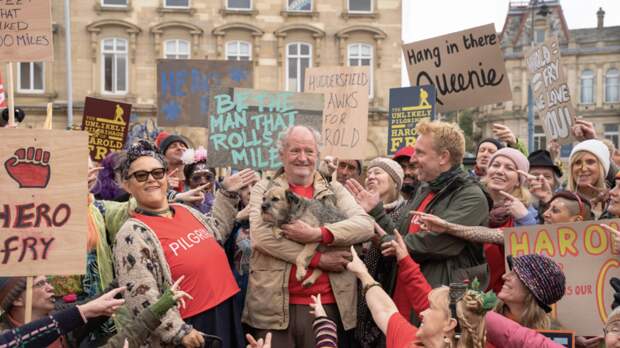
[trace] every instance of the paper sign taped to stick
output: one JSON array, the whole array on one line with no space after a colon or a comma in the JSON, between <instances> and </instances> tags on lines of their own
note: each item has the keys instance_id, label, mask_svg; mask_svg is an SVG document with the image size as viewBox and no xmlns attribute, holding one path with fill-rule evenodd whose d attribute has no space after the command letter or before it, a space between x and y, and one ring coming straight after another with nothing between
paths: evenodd
<instances>
[{"instance_id":1,"label":"paper sign taped to stick","mask_svg":"<svg viewBox=\"0 0 620 348\"><path fill-rule=\"evenodd\" d=\"M215 95L229 93L229 89L235 87L244 87L249 88L253 87L253 63L248 61L191 60L171 59L169 60L158 60L157 68L158 112L158 126L174 127L178 126L199 127L208 127L209 119L215 106Z\"/></svg>"},{"instance_id":2,"label":"paper sign taped to stick","mask_svg":"<svg viewBox=\"0 0 620 348\"><path fill-rule=\"evenodd\" d=\"M560 265L566 277L566 291L564 296L554 307L552 314L564 327L570 330L575 330L578 335L589 336L595 336L599 335L610 311L614 292L609 282L611 277L620 277L620 250L614 249L613 238L599 223L604 223L618 230L620 224L620 219L565 224L539 225L503 229L504 233L506 255L520 256L527 254L541 254L550 257Z\"/></svg>"},{"instance_id":3,"label":"paper sign taped to stick","mask_svg":"<svg viewBox=\"0 0 620 348\"><path fill-rule=\"evenodd\" d=\"M525 54L528 70L528 75L533 95L536 111L542 123L547 139L557 139L560 144L569 144L573 142L571 128L576 115L572 102L566 76L560 58L560 46L556 36L535 47L527 50Z\"/></svg>"},{"instance_id":4,"label":"paper sign taped to stick","mask_svg":"<svg viewBox=\"0 0 620 348\"><path fill-rule=\"evenodd\" d=\"M26 129L0 129L0 138L4 140L0 151L0 241L0 276L66 275L84 274L86 265L87 221L87 195L88 133L80 131L44 130Z\"/></svg>"},{"instance_id":5,"label":"paper sign taped to stick","mask_svg":"<svg viewBox=\"0 0 620 348\"><path fill-rule=\"evenodd\" d=\"M14 0L10 1L0 1L0 61L10 62L33 61L53 61L53 54L51 4L51 0L39 0L35 1L25 0Z\"/></svg>"},{"instance_id":6,"label":"paper sign taped to stick","mask_svg":"<svg viewBox=\"0 0 620 348\"><path fill-rule=\"evenodd\" d=\"M221 167L265 169L278 169L281 165L277 145L278 135L290 126L295 125L305 125L317 130L321 130L322 120L322 114L324 103L322 94L300 93L281 91L270 91L241 88L235 88L233 98L226 94L215 96L215 107L210 117L209 127L208 164L213 167Z\"/></svg>"},{"instance_id":7,"label":"paper sign taped to stick","mask_svg":"<svg viewBox=\"0 0 620 348\"><path fill-rule=\"evenodd\" d=\"M89 149L91 158L95 161L101 161L108 153L123 150L128 130L128 126L131 112L131 104L128 104L89 97L86 97L82 125L82 129L89 133Z\"/></svg>"},{"instance_id":8,"label":"paper sign taped to stick","mask_svg":"<svg viewBox=\"0 0 620 348\"><path fill-rule=\"evenodd\" d=\"M368 100L370 76L368 67L322 67L318 68L307 68L305 72L305 84L304 91L311 93L323 93L325 97L324 103L322 132L323 140L321 156L331 155L341 159L364 159L366 155L368 120Z\"/></svg>"},{"instance_id":9,"label":"paper sign taped to stick","mask_svg":"<svg viewBox=\"0 0 620 348\"><path fill-rule=\"evenodd\" d=\"M431 85L424 86L397 88L390 88L388 120L388 133L387 152L388 156L392 156L401 148L407 146L414 146L416 138L415 128L417 123L425 119L434 119L435 99L435 88Z\"/></svg>"},{"instance_id":10,"label":"paper sign taped to stick","mask_svg":"<svg viewBox=\"0 0 620 348\"><path fill-rule=\"evenodd\" d=\"M511 91L499 40L493 23L486 25L429 39L403 45L404 60L408 71L410 86L433 84L437 91L437 109L440 113L501 102L512 99Z\"/></svg>"}]
</instances>

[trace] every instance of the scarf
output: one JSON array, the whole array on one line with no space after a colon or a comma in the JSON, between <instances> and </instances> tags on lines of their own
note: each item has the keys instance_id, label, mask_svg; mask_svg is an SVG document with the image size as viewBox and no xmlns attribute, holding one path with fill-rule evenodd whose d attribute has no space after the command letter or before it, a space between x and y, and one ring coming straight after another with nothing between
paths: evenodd
<instances>
[{"instance_id":1,"label":"scarf","mask_svg":"<svg viewBox=\"0 0 620 348\"><path fill-rule=\"evenodd\" d=\"M489 227L494 228L504 227L511 217L511 215L508 208L507 208L502 205L495 205L491 210L489 214Z\"/></svg>"},{"instance_id":2,"label":"scarf","mask_svg":"<svg viewBox=\"0 0 620 348\"><path fill-rule=\"evenodd\" d=\"M435 193L440 191L445 188L447 184L457 176L463 173L462 169L461 169L460 165L456 165L447 171L442 173L435 179L429 182L428 183L430 190Z\"/></svg>"}]
</instances>

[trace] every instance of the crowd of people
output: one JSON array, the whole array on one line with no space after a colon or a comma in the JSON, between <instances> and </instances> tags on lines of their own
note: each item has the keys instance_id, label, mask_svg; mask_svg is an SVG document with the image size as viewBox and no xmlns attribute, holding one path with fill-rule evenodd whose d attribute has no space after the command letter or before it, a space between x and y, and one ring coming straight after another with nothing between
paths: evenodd
<instances>
[{"instance_id":1,"label":"crowd of people","mask_svg":"<svg viewBox=\"0 0 620 348\"><path fill-rule=\"evenodd\" d=\"M494 137L478 142L474 167L468 171L464 169L465 141L462 129L452 123L425 120L417 125L415 145L401 148L392 158L380 157L367 161L320 156L320 133L305 126L292 126L281 133L277 144L282 167L273 173L244 169L225 175L208 166L208 151L181 136L163 132L152 142L144 138L98 163L89 162L88 236L86 269L73 290L51 284L70 284L65 278L36 277L33 285L32 322L25 324L25 277L0 277L0 346L15 347L260 347L562 347L537 331L567 328L550 316L551 307L565 295L566 278L560 266L547 256L535 254L513 257L505 255L503 229L518 226L575 222L620 217L620 165L613 145L598 138L592 124L578 118L572 130L576 143L565 166L560 160L558 142L550 141L549 148L528 154L522 142L507 126L493 125ZM273 209L300 200L312 201L344 217L317 227L299 219L274 225ZM620 347L620 308L612 311L599 337L576 337L578 347ZM310 243L318 245L301 279L299 256ZM602 223L616 243L620 243L620 232ZM322 271L313 282L305 282L314 270ZM285 190L282 196L270 194L275 187Z\"/></svg>"}]
</instances>

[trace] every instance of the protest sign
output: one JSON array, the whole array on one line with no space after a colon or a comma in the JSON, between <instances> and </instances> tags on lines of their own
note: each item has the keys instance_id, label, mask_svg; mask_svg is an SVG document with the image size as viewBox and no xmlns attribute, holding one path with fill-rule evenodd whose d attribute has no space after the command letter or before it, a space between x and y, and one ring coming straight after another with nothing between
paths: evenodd
<instances>
[{"instance_id":1,"label":"protest sign","mask_svg":"<svg viewBox=\"0 0 620 348\"><path fill-rule=\"evenodd\" d=\"M325 97L324 101L322 135L323 137L322 156L329 155L342 159L362 159L366 157L367 134L368 124L368 98L370 77L368 67L321 67L319 68L307 68L305 72L305 84L304 91L311 93L323 93Z\"/></svg>"},{"instance_id":2,"label":"protest sign","mask_svg":"<svg viewBox=\"0 0 620 348\"><path fill-rule=\"evenodd\" d=\"M17 129L0 129L0 137L4 141L0 151L0 226L0 276L64 275L84 274L86 263L87 210L86 198L88 194L87 177L88 150L87 146L88 136L86 132L76 131Z\"/></svg>"},{"instance_id":3,"label":"protest sign","mask_svg":"<svg viewBox=\"0 0 620 348\"><path fill-rule=\"evenodd\" d=\"M598 336L610 311L614 291L609 283L610 277L620 277L620 250L615 249L610 234L597 223L606 223L617 230L620 223L620 219L593 222L585 222L562 224L528 226L504 229L504 234L506 255L518 256L528 254L541 254L550 257L560 265L566 277L566 294L555 306L553 315L565 328L576 331L577 335L590 336Z\"/></svg>"},{"instance_id":4,"label":"protest sign","mask_svg":"<svg viewBox=\"0 0 620 348\"><path fill-rule=\"evenodd\" d=\"M560 144L571 144L573 140L571 129L576 114L572 104L569 88L560 57L560 49L557 37L554 37L537 46L529 49L525 53L530 84L532 90L536 111L543 125L547 139L557 139Z\"/></svg>"},{"instance_id":5,"label":"protest sign","mask_svg":"<svg viewBox=\"0 0 620 348\"><path fill-rule=\"evenodd\" d=\"M126 138L131 110L131 104L127 104L118 102L86 97L82 125L82 129L89 133L89 142L88 146L91 158L95 161L100 161L110 152L123 150Z\"/></svg>"},{"instance_id":6,"label":"protest sign","mask_svg":"<svg viewBox=\"0 0 620 348\"><path fill-rule=\"evenodd\" d=\"M388 120L388 132L387 153L389 157L397 152L400 148L407 146L413 146L416 140L415 127L418 122L424 119L434 119L435 99L436 98L434 86L430 85L425 86L396 88L390 88Z\"/></svg>"},{"instance_id":7,"label":"protest sign","mask_svg":"<svg viewBox=\"0 0 620 348\"><path fill-rule=\"evenodd\" d=\"M208 120L214 108L214 96L221 94L229 93L230 88L237 87L244 87L251 88L253 84L253 63L248 61L221 61L169 59L171 60L158 60L157 68L158 114L158 125L172 127L181 126L208 127Z\"/></svg>"},{"instance_id":8,"label":"protest sign","mask_svg":"<svg viewBox=\"0 0 620 348\"><path fill-rule=\"evenodd\" d=\"M213 167L225 167L229 166L233 168L276 169L281 166L277 146L277 140L280 133L292 125L305 125L318 130L322 124L322 112L324 104L323 94L299 93L280 91L268 91L239 88L235 88L233 98L226 94L216 96L214 112L210 117L209 127L208 164Z\"/></svg>"},{"instance_id":9,"label":"protest sign","mask_svg":"<svg viewBox=\"0 0 620 348\"><path fill-rule=\"evenodd\" d=\"M429 39L403 45L403 52L411 86L433 84L437 91L437 111L444 112L459 110L464 108L496 103L512 99L511 92L499 40L493 23L486 25Z\"/></svg>"},{"instance_id":10,"label":"protest sign","mask_svg":"<svg viewBox=\"0 0 620 348\"><path fill-rule=\"evenodd\" d=\"M16 62L25 61L49 61L53 60L52 26L51 15L51 0L28 1L24 0L11 0L9 1L0 1L0 17L1 21L0 30L0 61Z\"/></svg>"}]
</instances>

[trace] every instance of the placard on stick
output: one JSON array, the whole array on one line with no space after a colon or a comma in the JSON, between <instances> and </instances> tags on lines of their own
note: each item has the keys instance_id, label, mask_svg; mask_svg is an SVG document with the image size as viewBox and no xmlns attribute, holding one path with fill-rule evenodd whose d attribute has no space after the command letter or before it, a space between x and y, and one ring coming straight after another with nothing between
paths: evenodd
<instances>
[{"instance_id":1,"label":"placard on stick","mask_svg":"<svg viewBox=\"0 0 620 348\"><path fill-rule=\"evenodd\" d=\"M158 60L157 69L158 80L157 84L158 96L158 125L173 127L179 126L200 127L208 127L208 120L215 106L214 96L227 93L231 87L244 87L249 88L253 87L253 63L248 61L192 60L171 59L169 60Z\"/></svg>"},{"instance_id":2,"label":"placard on stick","mask_svg":"<svg viewBox=\"0 0 620 348\"><path fill-rule=\"evenodd\" d=\"M311 93L323 93L325 97L323 115L322 135L323 137L322 156L329 155L342 159L362 159L366 157L368 117L369 71L368 67L320 67L318 68L307 68L305 72L305 84L304 91Z\"/></svg>"},{"instance_id":3,"label":"placard on stick","mask_svg":"<svg viewBox=\"0 0 620 348\"><path fill-rule=\"evenodd\" d=\"M445 112L496 103L512 99L511 91L499 40L495 30L494 23L466 30L403 45L404 60L408 71L410 86L433 84L437 91L437 111Z\"/></svg>"},{"instance_id":4,"label":"placard on stick","mask_svg":"<svg viewBox=\"0 0 620 348\"><path fill-rule=\"evenodd\" d=\"M541 254L550 257L560 265L566 277L566 290L565 295L557 304L552 314L565 328L576 331L577 335L590 336L599 335L611 309L614 291L609 283L610 277L620 277L620 250L615 250L610 234L598 224L605 223L616 229L620 226L620 219L593 222L585 222L565 224L543 225L538 225L504 229L504 234L506 255L518 256L528 254Z\"/></svg>"},{"instance_id":5,"label":"placard on stick","mask_svg":"<svg viewBox=\"0 0 620 348\"><path fill-rule=\"evenodd\" d=\"M548 139L557 139L560 144L568 144L574 141L571 130L576 113L573 107L565 73L561 63L559 42L556 36L537 46L529 49L525 53L528 70L528 75L535 104L535 109L542 122L545 133Z\"/></svg>"},{"instance_id":6,"label":"placard on stick","mask_svg":"<svg viewBox=\"0 0 620 348\"><path fill-rule=\"evenodd\" d=\"M39 0L35 1L25 0L0 1L0 61L18 62L23 61L52 61L53 59L51 0Z\"/></svg>"},{"instance_id":7,"label":"placard on stick","mask_svg":"<svg viewBox=\"0 0 620 348\"><path fill-rule=\"evenodd\" d=\"M320 130L322 123L322 112L324 104L323 94L299 93L280 91L279 92L241 88L235 88L233 98L226 94L216 95L214 112L210 117L209 127L208 164L213 167L221 167L265 169L276 169L281 167L277 146L277 140L280 133L292 125L305 125Z\"/></svg>"},{"instance_id":8,"label":"placard on stick","mask_svg":"<svg viewBox=\"0 0 620 348\"><path fill-rule=\"evenodd\" d=\"M64 275L84 274L86 263L87 209L86 200L88 190L86 181L87 177L88 150L87 146L88 136L86 132L76 131L17 129L0 129L0 138L4 140L0 151L0 233L0 276Z\"/></svg>"},{"instance_id":9,"label":"placard on stick","mask_svg":"<svg viewBox=\"0 0 620 348\"><path fill-rule=\"evenodd\" d=\"M131 104L117 102L93 98L91 97L86 97L82 125L82 129L89 133L89 142L88 146L91 158L95 161L101 161L108 153L122 150L124 146L128 130L128 126L131 113Z\"/></svg>"},{"instance_id":10,"label":"placard on stick","mask_svg":"<svg viewBox=\"0 0 620 348\"><path fill-rule=\"evenodd\" d=\"M402 147L415 145L416 136L415 129L417 123L425 119L434 119L435 115L435 100L436 96L434 86L430 85L412 87L392 88L390 90L388 120L388 133L387 152L388 156L392 156Z\"/></svg>"}]
</instances>

